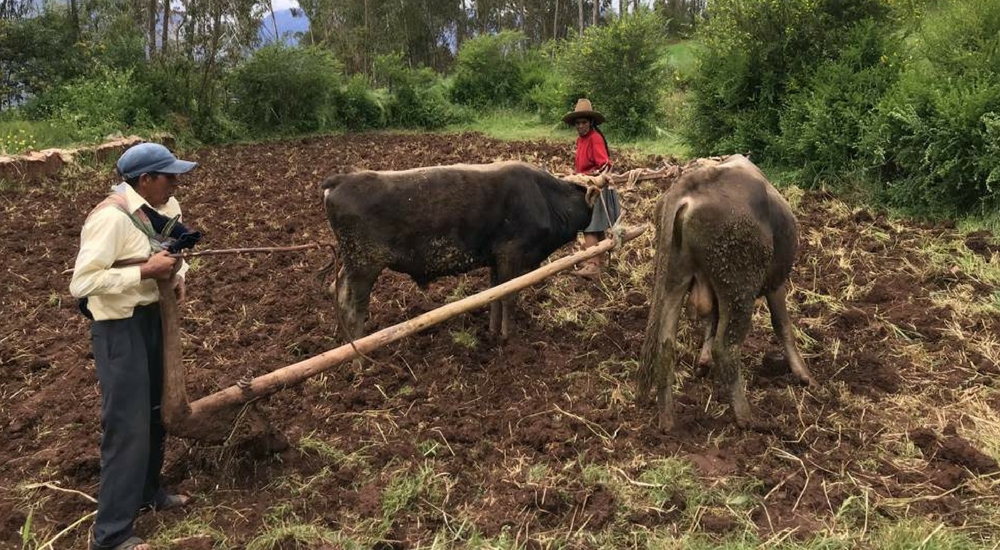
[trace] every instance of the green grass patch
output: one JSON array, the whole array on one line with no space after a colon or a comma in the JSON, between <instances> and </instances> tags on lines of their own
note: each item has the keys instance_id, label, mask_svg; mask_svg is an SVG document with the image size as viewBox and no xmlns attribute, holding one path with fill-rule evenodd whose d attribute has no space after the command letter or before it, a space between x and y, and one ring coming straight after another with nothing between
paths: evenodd
<instances>
[{"instance_id":1,"label":"green grass patch","mask_svg":"<svg viewBox=\"0 0 1000 550\"><path fill-rule=\"evenodd\" d=\"M515 110L498 110L478 115L473 121L449 126L444 130L449 133L471 131L481 133L495 139L508 141L513 140L550 141L566 143L567 151L572 153L575 146L576 134L574 130L561 122L554 124L542 121L537 115ZM633 140L618 140L613 132L613 125L608 123L608 138L613 158L617 150L626 149L643 154L670 156L687 159L691 154L690 149L676 129L676 120L665 120L656 137Z\"/></svg>"},{"instance_id":2,"label":"green grass patch","mask_svg":"<svg viewBox=\"0 0 1000 550\"><path fill-rule=\"evenodd\" d=\"M445 132L461 132L470 131L479 132L496 139L505 140L545 140L564 141L570 144L575 143L575 131L560 122L554 125L543 121L536 115L521 111L510 109L502 109L478 114L472 121L448 126Z\"/></svg>"},{"instance_id":3,"label":"green grass patch","mask_svg":"<svg viewBox=\"0 0 1000 550\"><path fill-rule=\"evenodd\" d=\"M692 153L690 147L684 142L683 138L675 128L672 127L668 128L657 128L658 137L654 138L647 138L641 139L628 143L622 143L621 146L642 154L668 156L672 156L678 159L686 159L691 157Z\"/></svg>"},{"instance_id":4,"label":"green grass patch","mask_svg":"<svg viewBox=\"0 0 1000 550\"><path fill-rule=\"evenodd\" d=\"M697 53L702 46L697 40L683 40L670 45L665 50L666 63L672 70L683 78L691 76L695 71L697 67Z\"/></svg>"},{"instance_id":5,"label":"green grass patch","mask_svg":"<svg viewBox=\"0 0 1000 550\"><path fill-rule=\"evenodd\" d=\"M38 150L71 145L75 143L72 134L72 128L64 124L52 121L0 120L0 155L14 155L23 153L30 150Z\"/></svg>"},{"instance_id":6,"label":"green grass patch","mask_svg":"<svg viewBox=\"0 0 1000 550\"><path fill-rule=\"evenodd\" d=\"M385 521L389 521L398 513L408 508L419 499L423 498L433 502L439 500L442 488L436 475L431 462L426 462L414 470L403 470L396 473L382 494L382 508Z\"/></svg>"},{"instance_id":7,"label":"green grass patch","mask_svg":"<svg viewBox=\"0 0 1000 550\"><path fill-rule=\"evenodd\" d=\"M348 453L338 448L323 440L317 438L311 433L301 438L295 445L304 453L314 454L326 460L332 465L352 467L357 467L367 471L368 469L367 465L369 457L363 453L364 448Z\"/></svg>"},{"instance_id":8,"label":"green grass patch","mask_svg":"<svg viewBox=\"0 0 1000 550\"><path fill-rule=\"evenodd\" d=\"M478 348L479 340L474 329L466 329L468 330L451 331L449 332L453 342L457 345L469 349L473 349Z\"/></svg>"},{"instance_id":9,"label":"green grass patch","mask_svg":"<svg viewBox=\"0 0 1000 550\"><path fill-rule=\"evenodd\" d=\"M913 519L887 525L873 535L873 546L883 550L907 550L911 549L936 550L960 550L984 548L981 544L975 542L957 530L948 528L942 523L931 523L924 520Z\"/></svg>"},{"instance_id":10,"label":"green grass patch","mask_svg":"<svg viewBox=\"0 0 1000 550\"><path fill-rule=\"evenodd\" d=\"M192 542L196 540L202 540L211 541L211 548L229 548L230 544L225 533L212 525L215 520L215 512L210 508L206 510L199 510L199 515L187 517L178 522L166 522L164 528L157 530L156 536L148 541L155 546L166 548L174 546L181 542Z\"/></svg>"},{"instance_id":11,"label":"green grass patch","mask_svg":"<svg viewBox=\"0 0 1000 550\"><path fill-rule=\"evenodd\" d=\"M319 547L323 543L340 545L344 542L336 532L315 524L302 521L295 514L288 511L286 506L281 505L272 509L266 521L267 525L263 533L256 537L246 546L247 550L274 550L288 548L306 548Z\"/></svg>"}]
</instances>

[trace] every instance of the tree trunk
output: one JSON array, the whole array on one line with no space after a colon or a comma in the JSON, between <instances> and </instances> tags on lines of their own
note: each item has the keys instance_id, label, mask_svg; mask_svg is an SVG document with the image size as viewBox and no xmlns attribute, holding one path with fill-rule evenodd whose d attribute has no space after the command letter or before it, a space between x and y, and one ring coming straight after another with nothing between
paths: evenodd
<instances>
[{"instance_id":1,"label":"tree trunk","mask_svg":"<svg viewBox=\"0 0 1000 550\"><path fill-rule=\"evenodd\" d=\"M486 9L482 0L474 0L475 18L480 36L486 33L488 14Z\"/></svg>"},{"instance_id":2,"label":"tree trunk","mask_svg":"<svg viewBox=\"0 0 1000 550\"><path fill-rule=\"evenodd\" d=\"M78 5L77 0L69 0L71 28L75 40L79 34L79 22ZM0 4L0 14L3 14L3 4Z\"/></svg>"},{"instance_id":3,"label":"tree trunk","mask_svg":"<svg viewBox=\"0 0 1000 550\"><path fill-rule=\"evenodd\" d=\"M171 11L170 0L163 0L164 4L162 21L161 46L161 53L166 54L168 50L168 41L169 35L168 35L170 23Z\"/></svg>"},{"instance_id":4,"label":"tree trunk","mask_svg":"<svg viewBox=\"0 0 1000 550\"><path fill-rule=\"evenodd\" d=\"M558 24L559 10L559 0L555 0L555 10L553 23L552 38L554 39L558 38L559 28Z\"/></svg>"},{"instance_id":5,"label":"tree trunk","mask_svg":"<svg viewBox=\"0 0 1000 550\"><path fill-rule=\"evenodd\" d=\"M598 22L600 0L593 0L592 24L592 25L596 26Z\"/></svg>"},{"instance_id":6,"label":"tree trunk","mask_svg":"<svg viewBox=\"0 0 1000 550\"><path fill-rule=\"evenodd\" d=\"M277 25L276 16L273 4L273 0L268 2L270 11L272 18L272 22L273 28L275 35L275 41L281 43L281 37L280 32Z\"/></svg>"},{"instance_id":7,"label":"tree trunk","mask_svg":"<svg viewBox=\"0 0 1000 550\"><path fill-rule=\"evenodd\" d=\"M370 60L369 52L372 51L371 38L372 37L370 19L370 4L369 0L364 0L364 29L363 37L364 43L361 47L361 73L365 75L370 81L374 73L374 69Z\"/></svg>"},{"instance_id":8,"label":"tree trunk","mask_svg":"<svg viewBox=\"0 0 1000 550\"><path fill-rule=\"evenodd\" d=\"M578 10L579 28L579 32L582 37L584 26L584 13L583 0L578 0Z\"/></svg>"},{"instance_id":9,"label":"tree trunk","mask_svg":"<svg viewBox=\"0 0 1000 550\"><path fill-rule=\"evenodd\" d=\"M148 39L149 43L148 48L148 58L151 59L155 55L156 49L155 45L156 39L157 0L148 0L148 8L147 12L148 20Z\"/></svg>"},{"instance_id":10,"label":"tree trunk","mask_svg":"<svg viewBox=\"0 0 1000 550\"><path fill-rule=\"evenodd\" d=\"M222 6L218 3L213 3L212 8L212 23L210 43L204 66L199 94L198 108L202 114L209 112L211 107L208 100L210 78L214 72L215 62L218 52L218 47L221 37L221 32Z\"/></svg>"}]
</instances>

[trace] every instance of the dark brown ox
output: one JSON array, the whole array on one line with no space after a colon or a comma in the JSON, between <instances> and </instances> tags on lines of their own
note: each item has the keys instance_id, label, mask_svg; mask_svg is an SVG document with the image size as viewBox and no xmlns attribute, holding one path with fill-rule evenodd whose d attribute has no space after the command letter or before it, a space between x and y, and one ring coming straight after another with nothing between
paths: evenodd
<instances>
[{"instance_id":1,"label":"dark brown ox","mask_svg":"<svg viewBox=\"0 0 1000 550\"><path fill-rule=\"evenodd\" d=\"M746 426L751 416L741 372L740 346L749 330L755 301L760 295L766 298L774 331L783 344L790 368L802 382L816 385L798 352L786 303L787 282L797 253L798 228L790 206L753 163L739 154L722 163L684 174L658 202L656 213L656 264L652 304L645 336L638 375L638 399L645 400L652 385L656 387L660 428L670 430L674 425L672 389L677 352L676 332L681 308L687 294L689 314L706 319L705 339L699 358L700 366L712 365L716 380L726 388L738 425Z\"/></svg>"},{"instance_id":2,"label":"dark brown ox","mask_svg":"<svg viewBox=\"0 0 1000 550\"><path fill-rule=\"evenodd\" d=\"M586 204L584 188L560 180L534 166L516 161L481 165L436 166L402 171L362 171L330 176L322 185L327 216L338 241L338 251L342 266L331 289L336 295L349 337L360 338L367 315L371 290L381 271L386 268L409 275L421 288L438 277L463 273L479 267L491 267L491 284L496 285L534 269L557 248L573 240L589 222L592 210ZM490 331L508 337L513 296L491 303Z\"/></svg>"}]
</instances>

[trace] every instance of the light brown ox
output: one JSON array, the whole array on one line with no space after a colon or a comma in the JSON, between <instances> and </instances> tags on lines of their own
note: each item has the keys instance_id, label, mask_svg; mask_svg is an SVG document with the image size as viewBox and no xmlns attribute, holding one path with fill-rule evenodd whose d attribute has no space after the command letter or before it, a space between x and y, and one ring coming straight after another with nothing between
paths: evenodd
<instances>
[{"instance_id":1,"label":"light brown ox","mask_svg":"<svg viewBox=\"0 0 1000 550\"><path fill-rule=\"evenodd\" d=\"M782 342L791 371L804 383L816 385L797 348L786 304L787 283L797 252L798 225L788 204L754 164L741 155L734 155L722 163L684 174L658 202L656 210L656 264L652 304L645 335L638 374L638 400L644 401L655 384L660 427L666 432L675 426L672 391L677 353L676 330L683 300L688 295L688 312L705 320L705 337L698 361L703 370L712 366L716 380L726 388L738 425L747 426L752 414L745 395L741 366L740 348L750 328L755 298L766 297L773 329Z\"/></svg>"}]
</instances>

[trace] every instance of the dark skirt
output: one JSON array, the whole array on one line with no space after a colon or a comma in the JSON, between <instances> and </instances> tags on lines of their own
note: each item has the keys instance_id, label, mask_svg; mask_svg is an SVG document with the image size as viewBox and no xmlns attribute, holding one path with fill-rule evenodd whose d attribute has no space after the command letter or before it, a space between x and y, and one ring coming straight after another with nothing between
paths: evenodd
<instances>
[{"instance_id":1,"label":"dark skirt","mask_svg":"<svg viewBox=\"0 0 1000 550\"><path fill-rule=\"evenodd\" d=\"M601 191L601 195L595 203L590 224L583 231L586 233L591 233L604 232L614 224L618 219L620 215L620 206L617 192L613 189L605 187Z\"/></svg>"}]
</instances>

